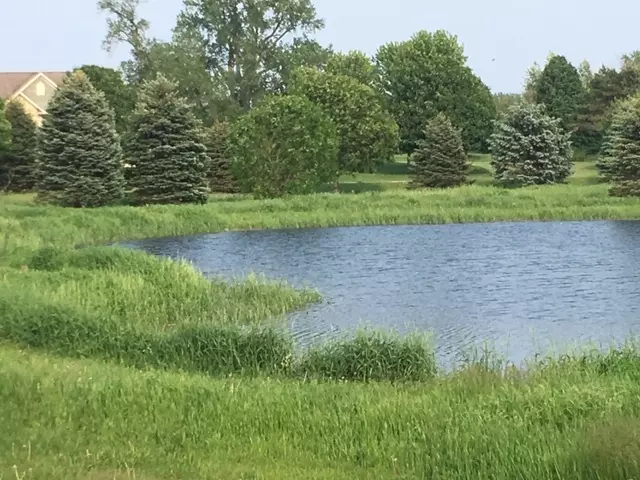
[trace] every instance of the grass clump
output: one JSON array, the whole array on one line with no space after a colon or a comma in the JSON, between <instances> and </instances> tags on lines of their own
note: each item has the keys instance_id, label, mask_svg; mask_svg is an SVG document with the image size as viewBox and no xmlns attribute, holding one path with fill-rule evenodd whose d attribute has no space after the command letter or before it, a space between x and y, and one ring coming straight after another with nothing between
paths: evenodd
<instances>
[{"instance_id":1,"label":"grass clump","mask_svg":"<svg viewBox=\"0 0 640 480\"><path fill-rule=\"evenodd\" d=\"M310 348L302 357L299 367L300 374L306 376L348 381L401 381L423 381L433 377L436 372L436 364L433 347L427 339L421 335L402 337L390 333L361 331L353 338L330 342Z\"/></svg>"}]
</instances>

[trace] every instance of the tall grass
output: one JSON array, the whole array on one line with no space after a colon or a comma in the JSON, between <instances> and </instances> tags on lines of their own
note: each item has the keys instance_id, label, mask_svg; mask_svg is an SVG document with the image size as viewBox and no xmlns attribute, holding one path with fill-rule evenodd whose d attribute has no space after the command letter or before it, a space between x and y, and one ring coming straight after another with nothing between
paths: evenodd
<instances>
[{"instance_id":1,"label":"tall grass","mask_svg":"<svg viewBox=\"0 0 640 480\"><path fill-rule=\"evenodd\" d=\"M594 359L575 358L561 365L535 369L525 375L467 369L445 377L438 377L421 384L393 385L386 383L335 383L238 377L215 379L177 372L143 371L93 361L62 359L0 346L0 425L0 477L14 479L14 466L21 478L54 480L132 478L290 479L307 478L334 479L372 478L515 479L597 479L626 480L640 476L638 427L640 386L634 371L600 372ZM640 364L637 354L629 355L627 367L637 371Z\"/></svg>"},{"instance_id":2,"label":"tall grass","mask_svg":"<svg viewBox=\"0 0 640 480\"><path fill-rule=\"evenodd\" d=\"M16 255L23 250L31 250L45 246L68 247L97 244L145 237L178 235L243 229L317 227L390 224L426 224L528 220L569 220L634 219L640 217L640 198L609 198L606 185L562 185L511 190L494 187L471 186L448 190L371 192L362 194L324 194L259 201L243 197L214 199L206 206L187 206L113 207L96 210L75 210L32 205L22 196L0 196L0 245L5 257Z\"/></svg>"}]
</instances>

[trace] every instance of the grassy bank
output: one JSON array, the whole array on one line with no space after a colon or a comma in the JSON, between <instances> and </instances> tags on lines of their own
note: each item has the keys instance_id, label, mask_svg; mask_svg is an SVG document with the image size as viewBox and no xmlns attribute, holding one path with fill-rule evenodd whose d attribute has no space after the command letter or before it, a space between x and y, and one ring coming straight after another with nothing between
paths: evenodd
<instances>
[{"instance_id":1,"label":"grassy bank","mask_svg":"<svg viewBox=\"0 0 640 480\"><path fill-rule=\"evenodd\" d=\"M640 198L609 198L606 184L599 184L592 163L579 164L571 184L510 190L497 187L476 185L448 190L418 191L395 190L357 194L325 194L258 201L243 197L217 197L205 206L110 207L94 210L72 210L34 205L31 196L5 196L0 198L0 250L5 258L16 255L19 250L30 250L44 246L68 247L139 238L244 229L318 227L391 224L437 224L442 223L535 220L588 220L640 218Z\"/></svg>"},{"instance_id":2,"label":"grassy bank","mask_svg":"<svg viewBox=\"0 0 640 480\"><path fill-rule=\"evenodd\" d=\"M640 356L637 349L537 363L528 370L502 372L479 361L447 375L436 372L432 349L423 338L369 335L299 353L277 323L284 314L319 300L319 293L253 278L231 284L206 279L188 264L155 258L140 252L94 245L129 239L238 229L517 220L640 219L640 200L607 197L607 186L599 184L591 163L580 164L570 185L510 190L482 185L491 181L481 162L476 162L477 185L445 191L413 192L385 188L360 194L327 194L262 201L240 196L215 197L207 206L110 207L90 211L38 206L29 195L0 196L0 426L0 479L283 479L402 478L477 479L550 478L619 479L640 478L640 405ZM399 166L384 175L403 175Z\"/></svg>"},{"instance_id":3,"label":"grassy bank","mask_svg":"<svg viewBox=\"0 0 640 480\"><path fill-rule=\"evenodd\" d=\"M635 353L539 366L525 377L516 371L505 377L474 368L422 384L406 385L303 382L262 378L239 378L213 379L197 375L153 370L144 371L91 361L58 358L0 346L0 424L4 425L0 443L0 477L10 479L173 479L196 478L223 479L449 479L638 479L640 394L639 359Z\"/></svg>"}]
</instances>

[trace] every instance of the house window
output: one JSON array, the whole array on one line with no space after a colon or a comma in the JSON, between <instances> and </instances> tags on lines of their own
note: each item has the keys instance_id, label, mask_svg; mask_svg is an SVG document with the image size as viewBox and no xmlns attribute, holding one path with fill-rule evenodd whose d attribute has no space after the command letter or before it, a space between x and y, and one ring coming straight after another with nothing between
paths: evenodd
<instances>
[{"instance_id":1,"label":"house window","mask_svg":"<svg viewBox=\"0 0 640 480\"><path fill-rule=\"evenodd\" d=\"M46 91L44 83L40 81L40 82L37 83L36 88L36 95L40 97L45 95Z\"/></svg>"}]
</instances>

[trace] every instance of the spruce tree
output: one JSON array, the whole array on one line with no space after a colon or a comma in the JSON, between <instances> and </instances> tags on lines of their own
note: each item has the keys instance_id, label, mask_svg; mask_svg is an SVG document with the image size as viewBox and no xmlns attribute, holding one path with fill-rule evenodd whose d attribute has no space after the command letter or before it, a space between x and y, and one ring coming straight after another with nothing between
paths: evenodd
<instances>
[{"instance_id":1,"label":"spruce tree","mask_svg":"<svg viewBox=\"0 0 640 480\"><path fill-rule=\"evenodd\" d=\"M26 191L34 188L35 176L35 165L37 153L37 126L18 101L11 101L6 105L5 115L11 126L11 143L6 152L4 164L8 175L7 190L14 191Z\"/></svg>"},{"instance_id":2,"label":"spruce tree","mask_svg":"<svg viewBox=\"0 0 640 480\"><path fill-rule=\"evenodd\" d=\"M4 101L0 98L0 191L5 190L9 183L9 179L10 177L8 165L6 165L7 159L7 153L11 138L11 125L5 117L4 107L5 107Z\"/></svg>"},{"instance_id":3,"label":"spruce tree","mask_svg":"<svg viewBox=\"0 0 640 480\"><path fill-rule=\"evenodd\" d=\"M206 142L207 152L211 162L209 172L209 183L211 192L228 193L234 193L238 192L237 180L231 171L231 164L229 146L229 126L227 122L221 121L217 121L206 131Z\"/></svg>"},{"instance_id":4,"label":"spruce tree","mask_svg":"<svg viewBox=\"0 0 640 480\"><path fill-rule=\"evenodd\" d=\"M640 96L635 96L619 105L613 116L612 123L607 133L601 157L598 163L603 174L613 183L609 193L614 196L640 196Z\"/></svg>"},{"instance_id":5,"label":"spruce tree","mask_svg":"<svg viewBox=\"0 0 640 480\"><path fill-rule=\"evenodd\" d=\"M500 121L495 122L495 131L490 138L490 145L495 179L497 183L510 186L520 186L563 183L571 175L573 151L570 140L570 134L560 127L561 120L545 115L545 106L523 103L511 107Z\"/></svg>"},{"instance_id":6,"label":"spruce tree","mask_svg":"<svg viewBox=\"0 0 640 480\"><path fill-rule=\"evenodd\" d=\"M39 133L39 145L37 183L38 198L43 201L63 206L74 207L96 207L110 204L121 198L123 185L122 168L122 152L118 135L115 128L115 116L104 95L93 87L83 71L75 71L66 77L50 102Z\"/></svg>"},{"instance_id":7,"label":"spruce tree","mask_svg":"<svg viewBox=\"0 0 640 480\"><path fill-rule=\"evenodd\" d=\"M208 196L207 177L210 161L206 153L201 123L193 113L191 107L178 93L177 85L160 74L156 79L145 83L139 91L137 105L129 124L130 129L125 142L127 162L131 165L128 173L129 185L133 190L133 196L137 202L143 204L206 203Z\"/></svg>"},{"instance_id":8,"label":"spruce tree","mask_svg":"<svg viewBox=\"0 0 640 480\"><path fill-rule=\"evenodd\" d=\"M445 114L439 113L427 123L424 133L424 140L419 141L417 150L411 155L410 161L413 177L410 183L410 188L422 188L426 187L437 188L453 187L467 183L467 173L470 165L465 150L460 130L454 127Z\"/></svg>"}]
</instances>

